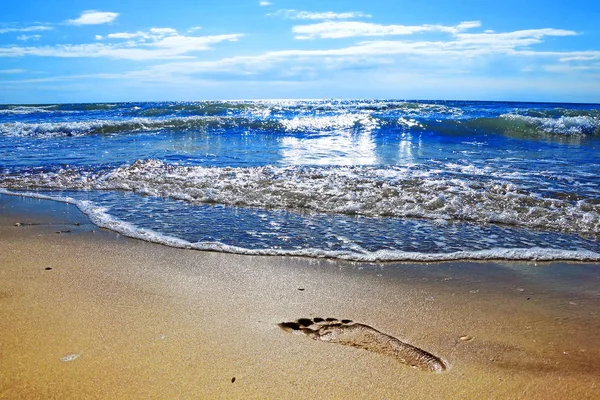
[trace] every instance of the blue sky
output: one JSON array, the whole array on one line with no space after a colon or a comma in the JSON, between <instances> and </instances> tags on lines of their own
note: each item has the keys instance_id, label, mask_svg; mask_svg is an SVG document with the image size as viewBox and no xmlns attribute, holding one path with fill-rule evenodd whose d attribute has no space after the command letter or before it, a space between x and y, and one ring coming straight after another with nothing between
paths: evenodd
<instances>
[{"instance_id":1,"label":"blue sky","mask_svg":"<svg viewBox=\"0 0 600 400\"><path fill-rule=\"evenodd\" d=\"M90 1L54 0L28 0L3 4L0 16L0 103L31 103L285 98L375 98L600 102L600 1L486 1L342 0L334 1L250 0Z\"/></svg>"}]
</instances>

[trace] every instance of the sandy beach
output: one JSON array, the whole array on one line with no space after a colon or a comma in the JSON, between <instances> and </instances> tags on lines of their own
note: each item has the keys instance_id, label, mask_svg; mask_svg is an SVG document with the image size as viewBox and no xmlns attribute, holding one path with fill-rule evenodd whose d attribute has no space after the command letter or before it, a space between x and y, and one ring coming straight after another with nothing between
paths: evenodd
<instances>
[{"instance_id":1,"label":"sandy beach","mask_svg":"<svg viewBox=\"0 0 600 400\"><path fill-rule=\"evenodd\" d=\"M0 195L0 399L100 398L223 398L297 399L306 398L517 399L600 399L600 265L580 263L455 262L423 264L362 264L320 259L246 256L178 249L127 238L95 227L75 206L55 202ZM441 373L426 372L403 364L392 357L283 331L278 323L314 317L348 319L369 326L441 358L449 368Z\"/></svg>"}]
</instances>

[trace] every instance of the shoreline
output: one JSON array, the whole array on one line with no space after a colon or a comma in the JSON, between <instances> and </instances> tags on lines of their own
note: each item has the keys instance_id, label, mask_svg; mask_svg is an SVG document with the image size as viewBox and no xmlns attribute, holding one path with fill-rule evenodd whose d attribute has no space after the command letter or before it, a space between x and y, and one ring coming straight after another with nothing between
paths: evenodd
<instances>
[{"instance_id":1,"label":"shoreline","mask_svg":"<svg viewBox=\"0 0 600 400\"><path fill-rule=\"evenodd\" d=\"M301 398L318 396L326 398L600 398L600 314L600 263L471 261L374 263L278 256L256 256L180 249L132 239L96 227L73 205L0 194L0 338L0 398L174 398ZM277 323L315 317L346 318L369 326L442 358L450 366L446 372L435 374L413 369L379 353L318 341L282 331ZM45 223L15 227L14 222Z\"/></svg>"},{"instance_id":2,"label":"shoreline","mask_svg":"<svg viewBox=\"0 0 600 400\"><path fill-rule=\"evenodd\" d=\"M287 257L319 259L327 259L347 262L385 264L408 263L463 262L565 262L600 263L600 254L586 249L572 250L540 248L496 248L481 250L467 250L448 253L426 253L391 250L372 251L367 254L357 253L350 253L346 251L332 252L312 249L306 250L292 250L250 249L218 242L210 243L200 242L196 243L157 232L151 229L141 228L105 213L103 208L92 205L86 201L76 200L69 197L53 196L31 192L14 191L0 188L0 196L14 196L24 198L52 201L75 206L84 214L89 221L100 228L107 229L130 238L181 249L217 252L237 255Z\"/></svg>"}]
</instances>

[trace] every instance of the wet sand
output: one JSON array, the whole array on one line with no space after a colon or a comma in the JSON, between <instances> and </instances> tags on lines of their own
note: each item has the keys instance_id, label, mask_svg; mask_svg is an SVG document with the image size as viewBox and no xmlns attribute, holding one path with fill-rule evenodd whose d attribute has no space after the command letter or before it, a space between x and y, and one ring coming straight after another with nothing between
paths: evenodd
<instances>
[{"instance_id":1,"label":"wet sand","mask_svg":"<svg viewBox=\"0 0 600 400\"><path fill-rule=\"evenodd\" d=\"M364 264L302 258L244 256L176 249L127 238L94 227L73 205L0 195L0 398L15 399L82 398L292 398L387 398L438 399L461 398L592 399L600 397L600 264L564 263L457 262L422 264ZM319 340L279 329L280 322L319 318L351 319L441 358L448 368L439 373L412 368L385 354Z\"/></svg>"}]
</instances>

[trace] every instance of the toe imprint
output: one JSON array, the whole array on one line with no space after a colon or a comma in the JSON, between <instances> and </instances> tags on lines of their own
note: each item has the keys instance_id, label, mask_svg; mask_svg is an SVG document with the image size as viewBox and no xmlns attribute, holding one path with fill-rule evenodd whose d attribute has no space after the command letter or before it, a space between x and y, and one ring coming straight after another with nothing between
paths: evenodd
<instances>
[{"instance_id":1,"label":"toe imprint","mask_svg":"<svg viewBox=\"0 0 600 400\"><path fill-rule=\"evenodd\" d=\"M335 318L316 318L310 319L302 318L292 322L284 322L277 325L287 332L295 332L304 334L313 339L365 349L377 353L393 357L402 363L424 370L440 372L446 369L446 364L438 357L424 350L403 342L396 338L379 331L370 326L352 321L347 319L339 320Z\"/></svg>"}]
</instances>

